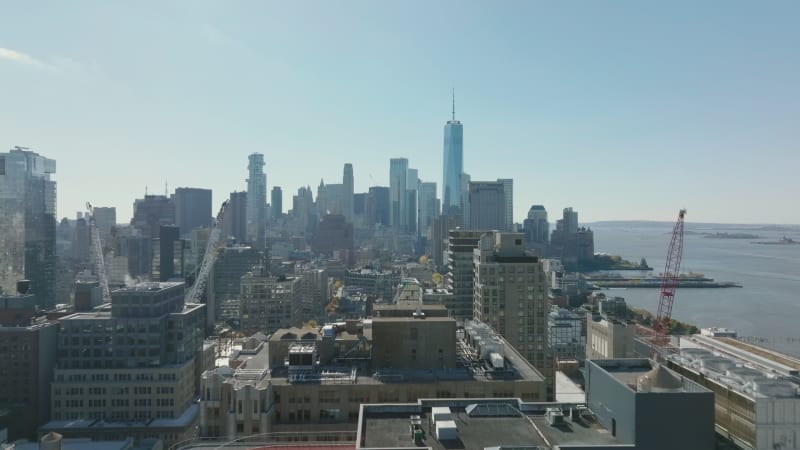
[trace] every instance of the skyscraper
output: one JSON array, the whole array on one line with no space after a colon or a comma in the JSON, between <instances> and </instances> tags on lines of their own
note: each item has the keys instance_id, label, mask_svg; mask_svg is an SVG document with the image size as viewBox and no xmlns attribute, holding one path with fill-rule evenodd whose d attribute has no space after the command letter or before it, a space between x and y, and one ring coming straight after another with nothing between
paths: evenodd
<instances>
[{"instance_id":1,"label":"skyscraper","mask_svg":"<svg viewBox=\"0 0 800 450\"><path fill-rule=\"evenodd\" d=\"M463 171L463 127L460 121L455 119L455 104L453 95L453 107L451 120L447 121L444 128L444 146L442 207L445 212L454 207L461 208L461 188L462 184L461 180Z\"/></svg>"},{"instance_id":2,"label":"skyscraper","mask_svg":"<svg viewBox=\"0 0 800 450\"><path fill-rule=\"evenodd\" d=\"M505 224L504 231L513 231L514 222L513 213L513 179L498 179L497 181L503 184L504 189L505 211Z\"/></svg>"},{"instance_id":3,"label":"skyscraper","mask_svg":"<svg viewBox=\"0 0 800 450\"><path fill-rule=\"evenodd\" d=\"M264 166L264 155L259 153L254 153L249 156L247 187L247 213L248 239L252 241L256 248L262 248L265 244L266 210L266 189L267 184L266 175L263 170Z\"/></svg>"},{"instance_id":4,"label":"skyscraper","mask_svg":"<svg viewBox=\"0 0 800 450\"><path fill-rule=\"evenodd\" d=\"M369 188L367 212L368 217L373 221L373 224L381 224L388 227L391 224L390 219L391 212L390 187L374 186Z\"/></svg>"},{"instance_id":5,"label":"skyscraper","mask_svg":"<svg viewBox=\"0 0 800 450\"><path fill-rule=\"evenodd\" d=\"M418 210L418 187L420 183L418 169L409 168L407 171L406 182L406 207L407 213L406 226L406 230L411 233L417 234Z\"/></svg>"},{"instance_id":6,"label":"skyscraper","mask_svg":"<svg viewBox=\"0 0 800 450\"><path fill-rule=\"evenodd\" d=\"M30 280L31 293L35 296L38 305L52 307L55 303L56 231L56 182L50 179L50 175L56 172L56 162L20 146L6 153L0 153L0 231L0 287L4 292L11 293L16 292L16 282L23 279Z\"/></svg>"},{"instance_id":7,"label":"skyscraper","mask_svg":"<svg viewBox=\"0 0 800 450\"><path fill-rule=\"evenodd\" d=\"M186 237L194 228L210 228L212 217L212 191L208 189L180 187L176 189L172 198L175 205L175 216L176 224L179 228L181 237Z\"/></svg>"},{"instance_id":8,"label":"skyscraper","mask_svg":"<svg viewBox=\"0 0 800 450\"><path fill-rule=\"evenodd\" d=\"M142 199L135 199L134 206L134 214L130 224L139 230L144 238L148 238L155 239L159 237L160 229L161 225L175 225L175 205L173 200L163 195L147 195Z\"/></svg>"},{"instance_id":9,"label":"skyscraper","mask_svg":"<svg viewBox=\"0 0 800 450\"><path fill-rule=\"evenodd\" d=\"M391 158L390 163L390 221L393 228L404 231L408 215L407 210L407 196L406 192L407 188L408 159L404 158Z\"/></svg>"},{"instance_id":10,"label":"skyscraper","mask_svg":"<svg viewBox=\"0 0 800 450\"><path fill-rule=\"evenodd\" d=\"M418 218L418 228L419 234L431 239L431 228L434 220L438 215L438 201L436 197L436 183L432 182L423 182L419 184L418 193L419 213Z\"/></svg>"},{"instance_id":11,"label":"skyscraper","mask_svg":"<svg viewBox=\"0 0 800 450\"><path fill-rule=\"evenodd\" d=\"M524 222L524 229L528 242L541 243L545 243L549 241L549 227L547 211L543 205L532 205L529 210L527 218Z\"/></svg>"},{"instance_id":12,"label":"skyscraper","mask_svg":"<svg viewBox=\"0 0 800 450\"><path fill-rule=\"evenodd\" d=\"M554 359L547 346L548 332L547 314L551 311L546 291L547 284L542 261L537 256L528 256L523 245L523 235L519 233L503 233L491 232L481 236L477 250L473 251L474 318L486 323L499 333L523 355L547 380L547 400L552 401L554 394Z\"/></svg>"},{"instance_id":13,"label":"skyscraper","mask_svg":"<svg viewBox=\"0 0 800 450\"><path fill-rule=\"evenodd\" d=\"M111 232L112 228L116 226L116 207L101 207L95 206L93 209L93 214L103 245L107 245L110 241Z\"/></svg>"},{"instance_id":14,"label":"skyscraper","mask_svg":"<svg viewBox=\"0 0 800 450\"><path fill-rule=\"evenodd\" d=\"M466 226L473 230L505 230L507 216L505 210L506 207L504 185L501 181L491 182L474 181L469 183L468 213L465 217Z\"/></svg>"},{"instance_id":15,"label":"skyscraper","mask_svg":"<svg viewBox=\"0 0 800 450\"><path fill-rule=\"evenodd\" d=\"M280 186L274 186L271 192L271 210L272 218L277 219L281 217L283 212L282 201L282 190Z\"/></svg>"},{"instance_id":16,"label":"skyscraper","mask_svg":"<svg viewBox=\"0 0 800 450\"><path fill-rule=\"evenodd\" d=\"M228 210L223 218L222 229L222 234L224 238L232 237L239 243L246 242L246 232L247 228L246 224L247 214L247 192L241 191L230 193Z\"/></svg>"},{"instance_id":17,"label":"skyscraper","mask_svg":"<svg viewBox=\"0 0 800 450\"><path fill-rule=\"evenodd\" d=\"M342 205L343 214L349 223L353 223L353 210L354 182L353 166L349 163L346 163L343 170L343 174Z\"/></svg>"}]
</instances>

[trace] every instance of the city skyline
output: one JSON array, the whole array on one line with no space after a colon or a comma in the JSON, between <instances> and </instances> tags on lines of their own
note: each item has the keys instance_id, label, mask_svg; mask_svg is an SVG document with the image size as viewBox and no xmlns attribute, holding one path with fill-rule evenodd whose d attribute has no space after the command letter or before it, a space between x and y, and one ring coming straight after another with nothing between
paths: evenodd
<instances>
[{"instance_id":1,"label":"city skyline","mask_svg":"<svg viewBox=\"0 0 800 450\"><path fill-rule=\"evenodd\" d=\"M58 218L73 217L86 203L117 207L120 223L130 219L132 200L165 185L212 189L214 209L233 191L244 190L245 155L264 153L269 187L280 186L287 194L321 179L340 180L342 163L354 162L354 192L366 192L369 186L389 186L387 160L403 156L426 182L442 183L442 123L450 118L451 88L458 90L458 119L465 123L464 170L475 180L514 178L514 221L520 223L531 204L542 204L552 213L572 205L584 220L671 220L678 208L688 208L693 221L731 223L800 223L800 212L788 207L800 185L795 176L797 131L791 119L800 113L800 92L792 76L800 66L793 44L800 36L794 24L800 6L787 1L761 5L729 1L723 10L713 5L643 5L631 2L613 6L511 3L501 9L480 5L418 4L418 9L357 2L343 6L270 4L247 7L179 3L150 8L119 5L50 4L47 17L25 4L10 5L0 28L0 83L12 88L3 96L12 107L0 112L3 152L19 144L59 162Z\"/></svg>"}]
</instances>

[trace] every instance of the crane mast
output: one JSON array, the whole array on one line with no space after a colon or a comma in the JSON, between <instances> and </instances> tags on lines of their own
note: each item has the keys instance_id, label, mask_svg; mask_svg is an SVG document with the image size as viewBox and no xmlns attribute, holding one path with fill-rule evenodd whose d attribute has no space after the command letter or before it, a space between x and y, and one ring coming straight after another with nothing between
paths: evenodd
<instances>
[{"instance_id":1,"label":"crane mast","mask_svg":"<svg viewBox=\"0 0 800 450\"><path fill-rule=\"evenodd\" d=\"M656 357L658 352L662 351L668 342L668 337L672 308L680 274L680 266L682 258L683 248L684 226L684 217L686 213L686 209L680 209L677 221L674 226L666 260L665 267L662 277L659 302L657 314L653 327L655 334L652 342L653 346L652 357Z\"/></svg>"},{"instance_id":2,"label":"crane mast","mask_svg":"<svg viewBox=\"0 0 800 450\"><path fill-rule=\"evenodd\" d=\"M220 239L222 222L228 207L228 201L225 201L222 205L214 222L211 229L203 258L194 283L187 292L185 298L185 303L200 303L210 271L216 259L217 253L217 247Z\"/></svg>"},{"instance_id":3,"label":"crane mast","mask_svg":"<svg viewBox=\"0 0 800 450\"><path fill-rule=\"evenodd\" d=\"M107 303L111 301L110 292L106 275L103 251L99 231L95 220L94 209L91 204L87 201L86 206L90 214L89 222L91 243L91 249L96 271L102 291L103 303Z\"/></svg>"}]
</instances>

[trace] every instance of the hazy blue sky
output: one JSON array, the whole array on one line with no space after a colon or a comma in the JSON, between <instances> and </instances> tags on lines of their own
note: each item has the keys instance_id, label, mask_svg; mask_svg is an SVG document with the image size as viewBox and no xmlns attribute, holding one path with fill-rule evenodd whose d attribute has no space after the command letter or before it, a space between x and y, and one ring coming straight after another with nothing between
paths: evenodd
<instances>
[{"instance_id":1,"label":"hazy blue sky","mask_svg":"<svg viewBox=\"0 0 800 450\"><path fill-rule=\"evenodd\" d=\"M248 153L265 153L269 186L283 186L285 207L300 185L340 181L344 162L353 162L357 192L388 183L389 157L408 157L424 181L436 181L441 190L443 124L449 118L451 88L456 88L456 115L464 124L464 167L474 180L515 179L515 220L521 220L532 203L544 204L554 219L566 205L579 210L581 221L612 219L675 219L679 207L689 208L688 221L800 224L800 1L724 1L434 2L384 1L120 2L100 1L3 2L0 17L0 149L22 145L58 160L58 215L73 217L85 202L118 207L119 221L129 220L133 201L149 187L151 193L182 186L213 188L215 207L233 190L244 190Z\"/></svg>"}]
</instances>

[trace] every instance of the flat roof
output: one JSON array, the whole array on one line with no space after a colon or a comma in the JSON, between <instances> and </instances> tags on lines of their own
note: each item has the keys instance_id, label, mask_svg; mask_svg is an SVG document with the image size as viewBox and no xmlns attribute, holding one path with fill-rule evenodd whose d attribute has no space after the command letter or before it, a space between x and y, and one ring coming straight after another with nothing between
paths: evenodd
<instances>
[{"instance_id":1,"label":"flat roof","mask_svg":"<svg viewBox=\"0 0 800 450\"><path fill-rule=\"evenodd\" d=\"M422 428L424 432L423 446L436 450L442 450L455 448L478 449L500 445L515 446L526 446L547 445L524 416L516 417L469 417L462 408L461 411L455 410L452 415L457 427L458 439L451 441L439 441L436 437L435 429L430 418L430 412L420 414ZM410 435L410 413L368 414L364 423L364 443L360 448L399 448L416 447Z\"/></svg>"},{"instance_id":2,"label":"flat roof","mask_svg":"<svg viewBox=\"0 0 800 450\"><path fill-rule=\"evenodd\" d=\"M557 445L618 445L622 444L607 430L595 422L573 422L567 418L567 410L562 424L555 426L549 424L544 414L547 406L559 407L559 404L541 404L540 413L528 414L522 413L518 416L488 417L470 417L463 406L450 406L457 429L458 439L438 441L431 418L431 407L421 406L421 411L413 412L411 408L416 404L397 405L398 411L376 412L370 411L369 404L362 410L364 415L361 427L363 439L359 448L417 448L410 436L410 415L419 415L424 436L422 446L435 450L464 449L484 449L488 447L532 447L541 446L547 449ZM497 402L507 403L509 399L504 399ZM401 406L407 406L406 411L402 410ZM461 399L460 404L469 399Z\"/></svg>"},{"instance_id":3,"label":"flat roof","mask_svg":"<svg viewBox=\"0 0 800 450\"><path fill-rule=\"evenodd\" d=\"M423 322L427 321L448 322L456 322L456 319L451 317L430 316L426 316L423 318L417 318L410 316L403 316L397 317L391 316L393 317L373 317L373 324L381 322L397 322L416 321Z\"/></svg>"}]
</instances>

